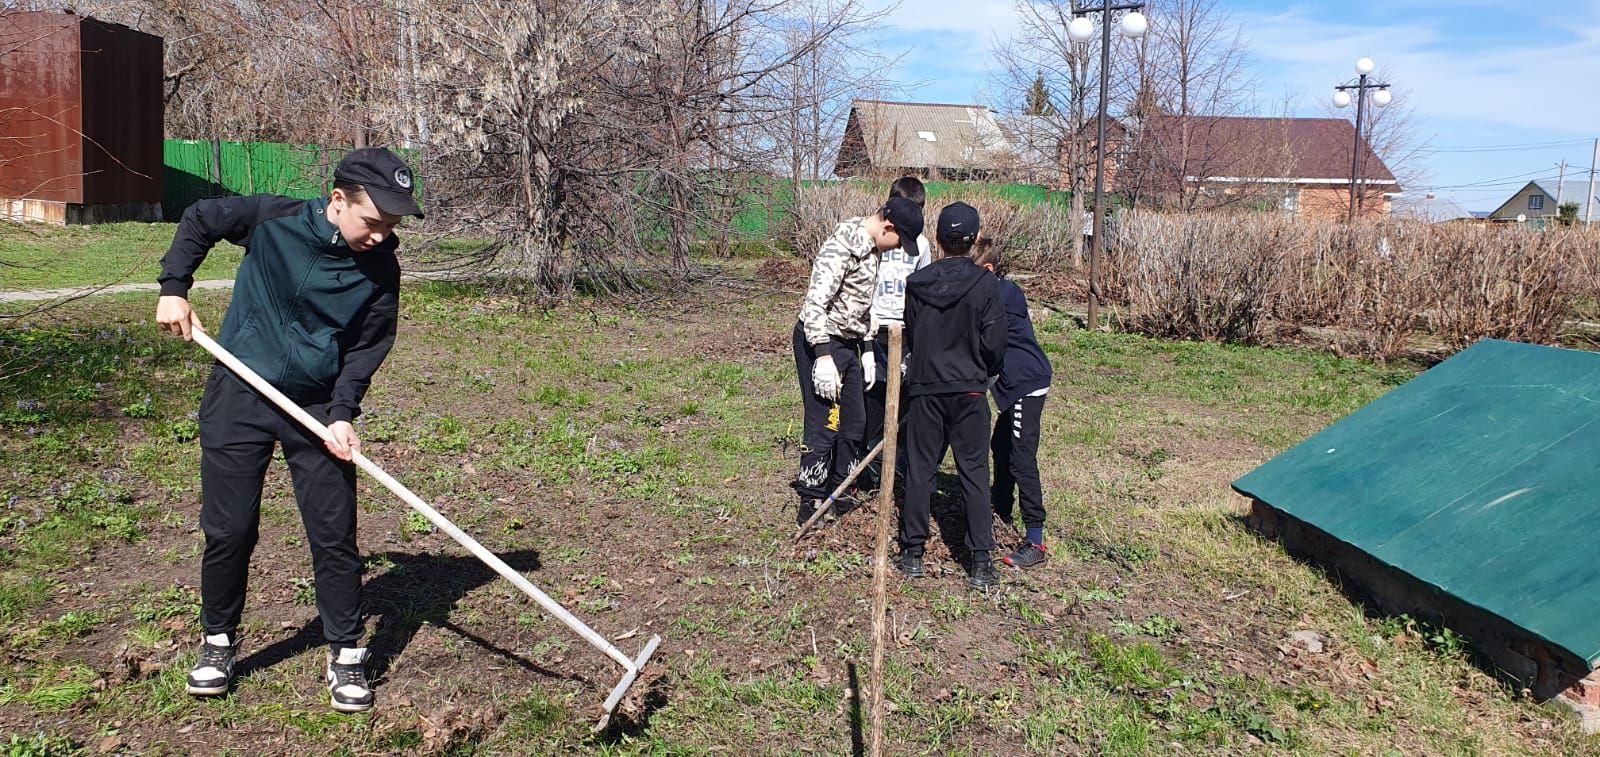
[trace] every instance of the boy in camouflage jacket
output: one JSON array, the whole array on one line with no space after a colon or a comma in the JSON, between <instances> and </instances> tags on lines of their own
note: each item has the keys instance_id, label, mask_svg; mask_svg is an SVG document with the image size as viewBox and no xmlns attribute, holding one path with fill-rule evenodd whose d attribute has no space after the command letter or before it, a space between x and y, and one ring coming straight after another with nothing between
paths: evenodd
<instances>
[{"instance_id":1,"label":"boy in camouflage jacket","mask_svg":"<svg viewBox=\"0 0 1600 757\"><path fill-rule=\"evenodd\" d=\"M863 352L863 340L868 337L870 308L877 279L879 258L884 251L898 247L915 257L923 223L921 208L906 198L891 198L876 215L842 221L819 249L793 334L794 353L804 409L804 420L799 474L792 485L801 498L796 521L802 526L856 465L865 428L863 386L874 382L877 367L870 348Z\"/></svg>"}]
</instances>

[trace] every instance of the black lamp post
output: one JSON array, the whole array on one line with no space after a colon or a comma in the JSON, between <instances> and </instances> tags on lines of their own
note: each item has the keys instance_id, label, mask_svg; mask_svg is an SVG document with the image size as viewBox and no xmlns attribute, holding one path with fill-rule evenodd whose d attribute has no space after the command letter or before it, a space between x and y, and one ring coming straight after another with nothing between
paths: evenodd
<instances>
[{"instance_id":1,"label":"black lamp post","mask_svg":"<svg viewBox=\"0 0 1600 757\"><path fill-rule=\"evenodd\" d=\"M1359 78L1356 83L1337 86L1333 101L1337 108L1349 107L1353 98L1356 106L1355 135L1352 152L1349 209L1349 222L1353 223L1357 220L1359 208L1360 156L1363 137L1364 106L1368 97L1367 92L1372 89L1371 100L1378 107L1386 107L1393 99L1387 83L1368 81L1375 66L1370 58L1363 57L1358 60L1355 67Z\"/></svg>"},{"instance_id":2,"label":"black lamp post","mask_svg":"<svg viewBox=\"0 0 1600 757\"><path fill-rule=\"evenodd\" d=\"M1104 244L1104 180L1106 144L1106 113L1109 71L1109 48L1111 41L1110 14L1123 11L1119 32L1126 38L1137 39L1143 36L1148 28L1148 21L1140 11L1144 6L1143 2L1115 2L1111 0L1102 0L1098 5L1074 3L1073 11L1074 17L1068 28L1068 36L1075 43L1086 43L1095 35L1094 23L1086 16L1093 13L1101 14L1100 34L1101 40L1099 93L1097 123L1096 167L1091 242L1089 253L1090 264L1087 326L1092 329L1098 329L1099 271L1099 254Z\"/></svg>"}]
</instances>

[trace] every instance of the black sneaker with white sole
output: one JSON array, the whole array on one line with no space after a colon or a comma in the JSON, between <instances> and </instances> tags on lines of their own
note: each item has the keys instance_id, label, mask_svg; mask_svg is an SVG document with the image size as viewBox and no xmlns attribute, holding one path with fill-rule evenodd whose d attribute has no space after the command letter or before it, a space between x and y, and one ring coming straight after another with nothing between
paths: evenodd
<instances>
[{"instance_id":1,"label":"black sneaker with white sole","mask_svg":"<svg viewBox=\"0 0 1600 757\"><path fill-rule=\"evenodd\" d=\"M197 696L219 696L228 693L234 667L238 642L228 634L213 634L204 636L198 659L187 675L186 688L189 694Z\"/></svg>"},{"instance_id":2,"label":"black sneaker with white sole","mask_svg":"<svg viewBox=\"0 0 1600 757\"><path fill-rule=\"evenodd\" d=\"M365 648L344 647L338 649L337 654L330 650L326 674L331 697L331 705L334 710L345 713L354 713L367 711L373 707L374 699L365 667L369 651Z\"/></svg>"},{"instance_id":3,"label":"black sneaker with white sole","mask_svg":"<svg viewBox=\"0 0 1600 757\"><path fill-rule=\"evenodd\" d=\"M1003 558L1006 564L1015 568L1024 569L1033 567L1042 564L1047 561L1047 553L1043 546L1024 541Z\"/></svg>"}]
</instances>

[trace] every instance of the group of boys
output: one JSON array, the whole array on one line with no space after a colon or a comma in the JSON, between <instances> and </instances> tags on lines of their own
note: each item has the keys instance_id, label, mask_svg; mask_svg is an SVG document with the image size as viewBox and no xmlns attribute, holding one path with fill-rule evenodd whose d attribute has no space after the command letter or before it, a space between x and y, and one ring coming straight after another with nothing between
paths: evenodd
<instances>
[{"instance_id":1,"label":"group of boys","mask_svg":"<svg viewBox=\"0 0 1600 757\"><path fill-rule=\"evenodd\" d=\"M970 586L984 590L997 584L993 519L1012 523L1014 504L1020 501L1026 535L1002 561L1015 568L1029 568L1046 561L1043 533L1045 518L1037 459L1040 417L1051 380L1051 367L1036 339L1022 290L1003 276L996 246L984 244L978 210L960 201L943 208L934 235L942 256L934 263L922 233L925 188L917 178L907 176L894 183L888 201L873 215L841 221L819 249L794 333L794 352L805 411L800 470L793 485L800 498L796 522L806 524L884 434L883 370L903 370L906 402L901 419L904 459L879 463L883 474L905 477L905 497L900 514L898 570L909 577L922 577L935 477L947 450L953 452L963 494ZM903 326L905 356L900 366L886 365L890 327ZM987 393L993 397L1001 417L991 430ZM996 474L990 483L989 458L992 452ZM849 508L854 498L834 500Z\"/></svg>"}]
</instances>

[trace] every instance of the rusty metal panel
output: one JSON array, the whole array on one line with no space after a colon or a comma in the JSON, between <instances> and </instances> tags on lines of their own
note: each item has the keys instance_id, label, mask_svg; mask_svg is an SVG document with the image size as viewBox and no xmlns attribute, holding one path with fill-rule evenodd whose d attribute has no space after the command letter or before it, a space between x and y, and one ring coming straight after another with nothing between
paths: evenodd
<instances>
[{"instance_id":1,"label":"rusty metal panel","mask_svg":"<svg viewBox=\"0 0 1600 757\"><path fill-rule=\"evenodd\" d=\"M79 17L67 14L30 12L0 15L0 197L74 203L83 202L81 127Z\"/></svg>"},{"instance_id":2,"label":"rusty metal panel","mask_svg":"<svg viewBox=\"0 0 1600 757\"><path fill-rule=\"evenodd\" d=\"M80 23L83 153L83 203L92 205L160 202L162 198L163 153L163 39L122 26L84 17Z\"/></svg>"}]
</instances>

